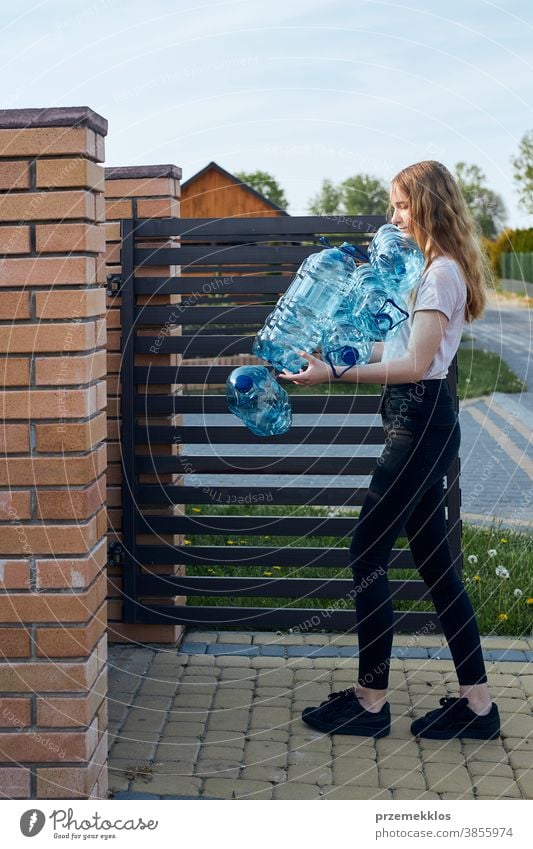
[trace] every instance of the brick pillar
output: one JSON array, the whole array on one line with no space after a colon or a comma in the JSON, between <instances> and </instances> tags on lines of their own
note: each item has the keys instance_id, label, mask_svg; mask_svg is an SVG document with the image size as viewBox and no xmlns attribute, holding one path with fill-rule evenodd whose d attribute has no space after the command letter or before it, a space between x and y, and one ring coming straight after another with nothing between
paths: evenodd
<instances>
[{"instance_id":1,"label":"brick pillar","mask_svg":"<svg viewBox=\"0 0 533 849\"><path fill-rule=\"evenodd\" d=\"M105 196L106 200L107 273L120 273L120 220L131 217L150 218L179 217L179 204L181 169L173 165L106 168ZM122 481L119 434L120 424L120 385L119 380L121 332L120 325L120 294L108 297L108 404L109 427L108 448L109 464L108 487L109 521L109 542L122 541L121 485ZM175 643L181 639L184 627L168 624L132 624L123 622L123 603L122 566L109 564L109 626L108 635L110 642L142 642ZM136 355L136 365L173 366L178 364L181 354L164 355ZM180 303L180 295L153 295L138 296L137 304L163 305ZM142 277L178 276L180 272L178 265L142 269ZM140 481L179 484L181 478L177 475L142 475ZM173 384L149 387L139 386L139 392L169 393L181 391L181 386ZM161 574L179 574L182 567L150 566L150 572ZM177 425L181 422L178 415L162 418L151 418L153 424ZM159 454L177 454L179 445L161 446L152 446L152 451ZM175 237L159 242L143 242L142 246L176 246L180 242ZM184 510L180 504L159 511L151 510L152 514L176 515ZM161 535L158 539L178 546L182 539L180 535ZM160 326L138 331L140 335L157 335L161 330ZM157 599L158 602L171 604L184 601L181 597ZM181 327L165 329L167 336L180 335ZM140 544L153 542L155 537L139 535L138 540ZM139 453L146 453L140 446Z\"/></svg>"},{"instance_id":2,"label":"brick pillar","mask_svg":"<svg viewBox=\"0 0 533 849\"><path fill-rule=\"evenodd\" d=\"M5 326L0 338L1 391L0 520L0 663L0 794L12 798L107 798L106 632L106 383L106 353L103 166L107 121L86 107L75 108L0 110L0 313Z\"/></svg>"}]
</instances>

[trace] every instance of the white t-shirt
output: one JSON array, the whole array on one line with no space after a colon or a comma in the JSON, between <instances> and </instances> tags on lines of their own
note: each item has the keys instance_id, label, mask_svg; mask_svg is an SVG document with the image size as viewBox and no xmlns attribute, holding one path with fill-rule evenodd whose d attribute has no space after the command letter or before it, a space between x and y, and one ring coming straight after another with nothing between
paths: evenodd
<instances>
[{"instance_id":1,"label":"white t-shirt","mask_svg":"<svg viewBox=\"0 0 533 849\"><path fill-rule=\"evenodd\" d=\"M429 268L420 281L414 304L410 309L410 316L400 326L396 334L392 338L385 341L381 361L387 361L401 357L405 353L410 335L413 314L418 310L438 310L445 314L448 319L438 351L421 379L441 379L447 376L450 363L455 355L459 346L465 322L465 309L467 290L466 284L461 266L452 258L441 256L433 260Z\"/></svg>"}]
</instances>

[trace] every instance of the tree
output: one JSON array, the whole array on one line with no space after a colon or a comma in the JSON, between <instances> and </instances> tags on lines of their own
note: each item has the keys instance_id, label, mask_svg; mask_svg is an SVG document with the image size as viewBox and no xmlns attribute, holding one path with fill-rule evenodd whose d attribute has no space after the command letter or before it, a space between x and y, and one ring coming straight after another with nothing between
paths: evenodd
<instances>
[{"instance_id":1,"label":"tree","mask_svg":"<svg viewBox=\"0 0 533 849\"><path fill-rule=\"evenodd\" d=\"M338 213L341 209L342 203L342 193L339 186L335 186L331 180L324 179L319 194L312 199L309 206L310 213L314 215L326 215Z\"/></svg>"},{"instance_id":2,"label":"tree","mask_svg":"<svg viewBox=\"0 0 533 849\"><path fill-rule=\"evenodd\" d=\"M531 130L522 137L519 146L519 156L510 158L514 168L514 180L517 185L517 189L519 196L519 204L528 214L533 214L533 130Z\"/></svg>"},{"instance_id":3,"label":"tree","mask_svg":"<svg viewBox=\"0 0 533 849\"><path fill-rule=\"evenodd\" d=\"M455 175L467 204L480 230L481 234L487 238L492 239L500 232L504 225L507 214L504 202L499 194L490 189L485 185L486 177L483 171L476 165L468 165L464 162L458 162L455 167Z\"/></svg>"},{"instance_id":4,"label":"tree","mask_svg":"<svg viewBox=\"0 0 533 849\"><path fill-rule=\"evenodd\" d=\"M373 215L382 215L386 213L388 204L388 190L386 184L380 179L367 174L358 174L346 179L336 186L328 179L324 179L319 193L311 200L309 208L310 212L317 215L324 214Z\"/></svg>"},{"instance_id":5,"label":"tree","mask_svg":"<svg viewBox=\"0 0 533 849\"><path fill-rule=\"evenodd\" d=\"M235 175L238 179L250 186L270 201L285 210L288 205L287 199L283 190L276 179L272 175L267 172L258 170L253 172L236 172Z\"/></svg>"}]
</instances>

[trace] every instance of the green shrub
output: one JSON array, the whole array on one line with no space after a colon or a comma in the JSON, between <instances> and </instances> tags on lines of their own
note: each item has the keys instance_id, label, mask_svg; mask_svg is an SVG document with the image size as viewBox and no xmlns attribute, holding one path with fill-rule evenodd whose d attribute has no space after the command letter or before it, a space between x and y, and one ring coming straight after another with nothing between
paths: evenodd
<instances>
[{"instance_id":1,"label":"green shrub","mask_svg":"<svg viewBox=\"0 0 533 849\"><path fill-rule=\"evenodd\" d=\"M489 259L493 273L499 278L502 273L502 254L526 254L533 253L533 228L527 229L506 229L493 241L486 239L483 240Z\"/></svg>"}]
</instances>

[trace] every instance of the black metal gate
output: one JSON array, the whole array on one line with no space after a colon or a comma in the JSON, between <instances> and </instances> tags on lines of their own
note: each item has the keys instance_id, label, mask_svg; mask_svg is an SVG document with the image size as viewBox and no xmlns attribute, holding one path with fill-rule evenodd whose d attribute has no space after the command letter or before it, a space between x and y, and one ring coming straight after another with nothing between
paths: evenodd
<instances>
[{"instance_id":1,"label":"black metal gate","mask_svg":"<svg viewBox=\"0 0 533 849\"><path fill-rule=\"evenodd\" d=\"M379 420L372 426L342 421L346 415L377 414L380 395L295 395L292 399L293 414L312 414L312 424L296 422L286 435L269 439L254 436L227 411L225 394L208 394L221 389L235 364L220 364L220 359L250 353L254 337L304 257L320 248L317 234L329 234L334 243L345 238L364 245L383 220L380 216L279 217L264 218L123 220L122 229L121 319L122 323L121 388L121 422L124 588L125 620L134 623L177 623L248 628L301 626L353 630L355 617L353 603L345 603L354 587L351 578L251 576L215 576L213 567L292 567L299 571L348 567L349 548L247 545L242 540L259 535L288 537L342 537L349 543L356 521L353 517L313 515L313 507L360 507L367 487L283 485L293 475L315 474L327 483L335 475L371 475L376 456L336 456L333 446L359 447L383 445L383 431ZM447 509L449 539L457 569L462 569L459 473L459 460L448 472ZM331 600L321 608L190 604L201 596ZM395 627L406 632L440 627L433 612L395 611ZM227 534L238 534L239 545L170 545L160 539L163 534L215 535L223 543ZM309 515L251 516L247 504L307 505ZM422 580L391 580L393 598L412 601L428 598ZM209 475L246 475L245 485L199 486ZM156 574L161 567L204 565L203 574L183 575ZM394 568L413 568L410 549L393 549L390 564ZM181 266L181 277L148 277L146 270L169 265ZM152 305L154 295L181 294L180 305ZM204 505L241 503L238 515L225 515ZM186 389L172 394L149 394L148 389L181 383ZM179 353L178 366L159 366L160 354ZM171 504L186 505L184 515L161 515L161 509ZM173 474L185 475L181 485L162 484L158 477ZM160 424L161 418L178 414L187 417L180 426ZM217 416L215 425L203 417L200 425L186 421L192 415ZM256 486L261 474L277 475L275 484ZM456 399L456 362L448 375ZM165 598L186 596L189 603L167 604ZM205 387L198 395L186 390L191 383ZM162 246L171 236L180 238L177 247ZM141 482L140 475L157 475L155 483ZM180 454L169 456L168 445L180 445ZM162 332L179 324L183 335ZM331 424L322 417L329 413L340 417ZM308 457L294 450L295 445L308 448ZM230 454L219 451L223 445L235 447ZM137 541L140 534L149 535L150 543ZM193 362L200 356L209 359L204 365ZM281 455L274 446L286 446Z\"/></svg>"}]
</instances>

